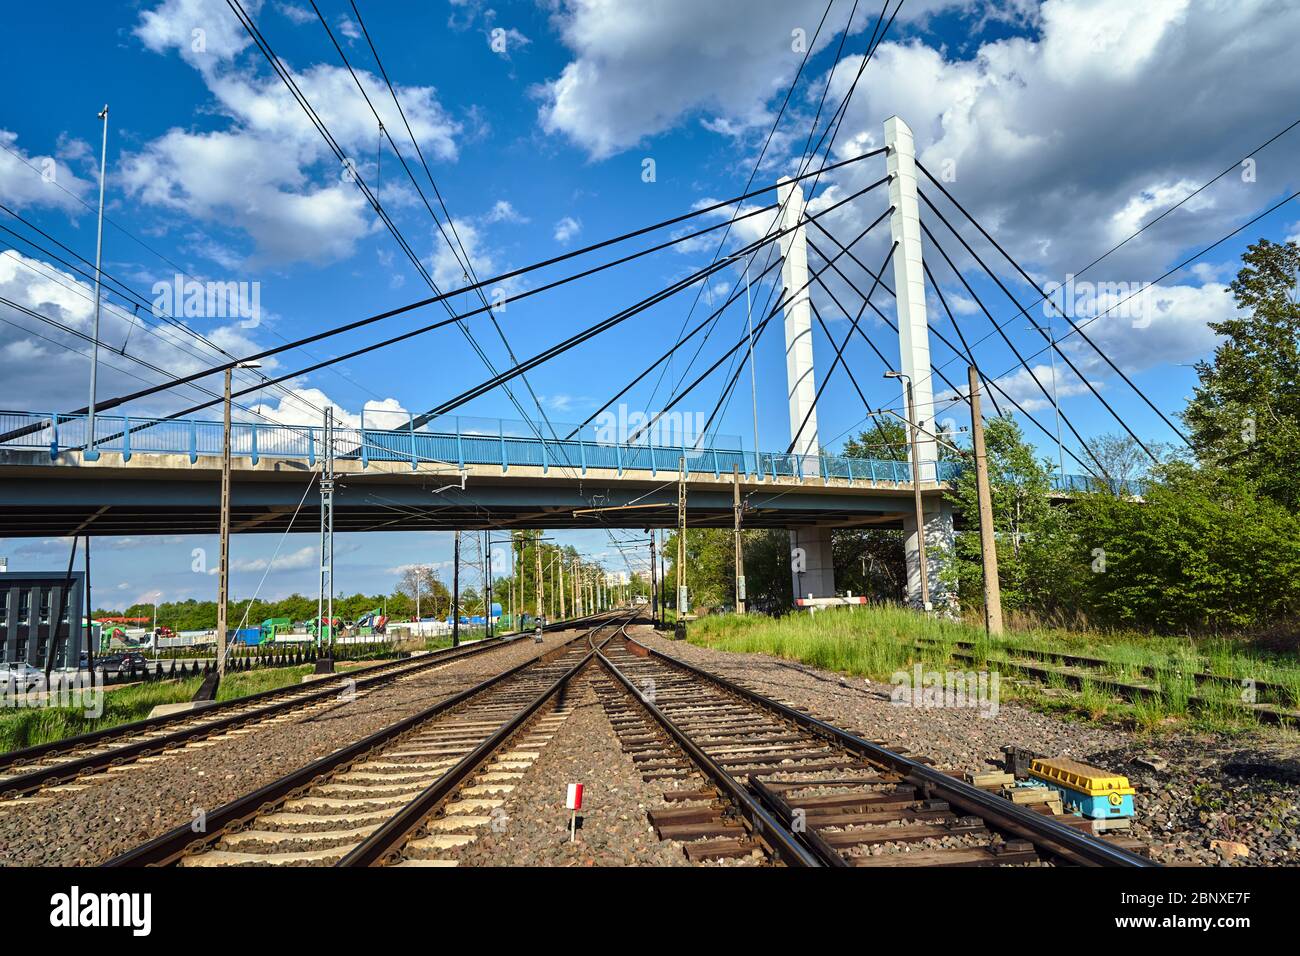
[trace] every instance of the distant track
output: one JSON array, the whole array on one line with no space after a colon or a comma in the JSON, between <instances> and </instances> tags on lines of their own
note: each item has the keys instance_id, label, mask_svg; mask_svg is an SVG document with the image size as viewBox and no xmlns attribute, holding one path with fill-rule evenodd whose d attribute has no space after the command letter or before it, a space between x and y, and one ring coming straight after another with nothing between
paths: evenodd
<instances>
[{"instance_id":1,"label":"distant track","mask_svg":"<svg viewBox=\"0 0 1300 956\"><path fill-rule=\"evenodd\" d=\"M451 861L436 859L438 852L456 844L430 816L456 791L464 786L500 749L534 722L554 719L557 700L570 681L595 655L593 640L603 630L622 627L631 617L627 614L615 621L608 619L539 658L520 664L320 759L215 810L207 818L207 833L198 835L186 824L105 863L109 867L155 865L210 866L253 865L443 865ZM472 797L461 801L460 813L479 811L501 801ZM472 816L455 815L451 822L470 821Z\"/></svg>"},{"instance_id":2,"label":"distant track","mask_svg":"<svg viewBox=\"0 0 1300 956\"><path fill-rule=\"evenodd\" d=\"M292 685L213 704L200 710L135 721L64 739L0 754L0 797L16 797L153 754L244 725L274 718L295 710L335 700L341 692L370 689L425 670L510 645L512 640L494 638L454 648L447 648L414 658L399 660L336 675L305 684ZM588 619L548 624L547 631L582 626Z\"/></svg>"}]
</instances>

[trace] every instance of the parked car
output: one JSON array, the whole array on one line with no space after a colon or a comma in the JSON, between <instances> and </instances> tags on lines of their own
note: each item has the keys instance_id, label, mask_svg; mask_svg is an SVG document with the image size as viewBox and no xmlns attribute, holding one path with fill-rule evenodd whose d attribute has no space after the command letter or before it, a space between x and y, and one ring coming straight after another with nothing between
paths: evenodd
<instances>
[{"instance_id":1,"label":"parked car","mask_svg":"<svg viewBox=\"0 0 1300 956\"><path fill-rule=\"evenodd\" d=\"M95 662L96 669L102 671L105 677L118 676L125 676L131 674L142 675L147 671L148 663L143 654L136 652L122 652L96 657Z\"/></svg>"},{"instance_id":2,"label":"parked car","mask_svg":"<svg viewBox=\"0 0 1300 956\"><path fill-rule=\"evenodd\" d=\"M32 689L41 687L44 682L44 675L42 671L24 661L0 662L0 686L11 688L24 693Z\"/></svg>"}]
</instances>

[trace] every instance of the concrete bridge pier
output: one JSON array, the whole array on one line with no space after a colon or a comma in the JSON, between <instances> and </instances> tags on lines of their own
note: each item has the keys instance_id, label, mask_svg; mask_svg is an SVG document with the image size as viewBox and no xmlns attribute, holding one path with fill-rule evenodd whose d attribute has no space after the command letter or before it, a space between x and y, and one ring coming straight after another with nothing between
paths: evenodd
<instances>
[{"instance_id":1,"label":"concrete bridge pier","mask_svg":"<svg viewBox=\"0 0 1300 956\"><path fill-rule=\"evenodd\" d=\"M953 515L950 503L936 495L927 497L923 502L928 590L931 610L954 613L959 609L954 583L943 580L944 572L951 562L955 546ZM905 559L907 571L907 604L922 610L922 599L918 542L915 516L910 514L903 518Z\"/></svg>"},{"instance_id":2,"label":"concrete bridge pier","mask_svg":"<svg viewBox=\"0 0 1300 956\"><path fill-rule=\"evenodd\" d=\"M791 566L794 598L799 598L832 596L836 593L832 549L832 529L821 527L790 529Z\"/></svg>"}]
</instances>

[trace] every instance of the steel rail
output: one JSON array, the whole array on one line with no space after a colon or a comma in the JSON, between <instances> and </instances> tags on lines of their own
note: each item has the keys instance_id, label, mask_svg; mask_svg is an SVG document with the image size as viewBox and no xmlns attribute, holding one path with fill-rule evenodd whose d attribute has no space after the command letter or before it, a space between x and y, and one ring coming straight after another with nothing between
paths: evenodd
<instances>
[{"instance_id":1,"label":"steel rail","mask_svg":"<svg viewBox=\"0 0 1300 956\"><path fill-rule=\"evenodd\" d=\"M628 641L650 657L718 686L725 691L771 712L846 749L897 771L922 788L929 798L944 800L970 814L977 815L993 828L1026 840L1068 863L1097 866L1156 867L1156 863L1139 855L1080 833L1041 814L979 789L963 781L859 737L835 726L743 687L725 678L644 646L630 637Z\"/></svg>"},{"instance_id":2,"label":"steel rail","mask_svg":"<svg viewBox=\"0 0 1300 956\"><path fill-rule=\"evenodd\" d=\"M204 833L196 835L191 824L186 823L103 863L103 867L162 866L174 864L185 855L199 850L218 839L228 829L253 818L271 805L278 804L321 777L337 771L431 719L506 681L558 651L587 638L584 633L542 655L521 663L436 703L421 711L314 761L254 791L225 804L206 816ZM608 625L598 624L593 630Z\"/></svg>"},{"instance_id":3,"label":"steel rail","mask_svg":"<svg viewBox=\"0 0 1300 956\"><path fill-rule=\"evenodd\" d=\"M504 744L525 726L538 711L566 688L574 677L591 663L601 652L592 639L596 633L616 623L612 622L598 626L583 637L593 648L530 702L509 718L488 737L334 865L341 867L380 866L405 843L443 799L452 793ZM635 618L635 613L618 624L618 632L626 636L626 628ZM610 635L601 642L601 647L615 636Z\"/></svg>"},{"instance_id":4,"label":"steel rail","mask_svg":"<svg viewBox=\"0 0 1300 956\"><path fill-rule=\"evenodd\" d=\"M43 787L65 782L82 774L180 745L243 724L316 703L339 694L338 679L352 679L346 674L338 674L321 682L329 686L302 694L302 685L290 685L227 701L201 710L132 722L4 754L0 772L33 760L56 756L176 723L181 723L215 712L241 708L260 700L273 701L249 711L242 711L180 728L164 735L146 737L102 752L89 754L51 767L36 767L0 782L0 795L8 797L30 793ZM440 665L506 646L511 642L504 638L494 638L464 647L446 649L415 659L404 659L364 669L362 677L354 680L352 689L369 688ZM546 626L548 630L566 629L589 619L559 623Z\"/></svg>"},{"instance_id":5,"label":"steel rail","mask_svg":"<svg viewBox=\"0 0 1300 956\"><path fill-rule=\"evenodd\" d=\"M798 837L772 814L729 773L720 766L661 710L643 694L621 670L601 652L596 652L599 662L675 741L737 808L744 823L751 833L769 846L783 862L790 866L807 867L823 866L823 861L805 847ZM648 648L624 634L626 641L650 653Z\"/></svg>"}]
</instances>

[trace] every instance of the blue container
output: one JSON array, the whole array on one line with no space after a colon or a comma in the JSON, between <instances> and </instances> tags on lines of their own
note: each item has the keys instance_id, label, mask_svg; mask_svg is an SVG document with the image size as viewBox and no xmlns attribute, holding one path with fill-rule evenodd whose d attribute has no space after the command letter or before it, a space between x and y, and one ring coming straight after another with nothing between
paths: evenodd
<instances>
[{"instance_id":1,"label":"blue container","mask_svg":"<svg viewBox=\"0 0 1300 956\"><path fill-rule=\"evenodd\" d=\"M259 645L262 640L262 633L260 627L255 628L245 628L237 630L234 635L234 640L239 643L251 646Z\"/></svg>"},{"instance_id":2,"label":"blue container","mask_svg":"<svg viewBox=\"0 0 1300 956\"><path fill-rule=\"evenodd\" d=\"M1089 794L1049 781L1047 786L1058 791L1062 796L1063 802L1067 808L1075 810L1090 819L1099 819L1133 817L1135 813L1134 797L1132 793L1112 792L1108 794Z\"/></svg>"}]
</instances>

